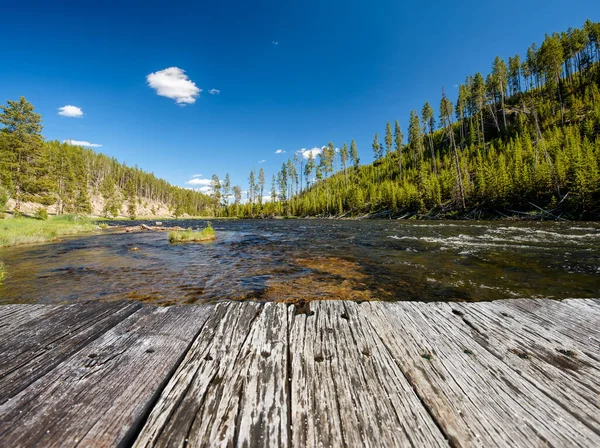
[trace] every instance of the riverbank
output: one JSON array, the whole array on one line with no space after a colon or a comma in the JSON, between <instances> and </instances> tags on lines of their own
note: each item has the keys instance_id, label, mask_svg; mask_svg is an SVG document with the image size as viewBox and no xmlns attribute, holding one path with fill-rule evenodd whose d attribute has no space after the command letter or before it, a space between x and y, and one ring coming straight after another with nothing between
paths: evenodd
<instances>
[{"instance_id":1,"label":"riverbank","mask_svg":"<svg viewBox=\"0 0 600 448\"><path fill-rule=\"evenodd\" d=\"M62 236L71 235L86 232L91 232L100 228L97 224L93 223L89 218L72 215L65 215L57 217L53 217L47 220L40 220L32 218L18 218L8 219L0 221L0 247L5 247L25 244L40 243L56 240Z\"/></svg>"}]
</instances>

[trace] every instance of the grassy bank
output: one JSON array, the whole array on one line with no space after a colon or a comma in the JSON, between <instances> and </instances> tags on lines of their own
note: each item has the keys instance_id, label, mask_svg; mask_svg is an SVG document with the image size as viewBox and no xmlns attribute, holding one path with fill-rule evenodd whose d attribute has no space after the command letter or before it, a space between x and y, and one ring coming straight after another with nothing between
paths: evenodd
<instances>
[{"instance_id":1,"label":"grassy bank","mask_svg":"<svg viewBox=\"0 0 600 448\"><path fill-rule=\"evenodd\" d=\"M215 240L216 236L212 226L209 222L206 227L201 231L186 230L180 231L171 231L168 236L171 243L188 242L193 242L208 241Z\"/></svg>"},{"instance_id":2,"label":"grassy bank","mask_svg":"<svg viewBox=\"0 0 600 448\"><path fill-rule=\"evenodd\" d=\"M88 219L83 217L71 215L65 215L45 220L40 220L29 218L18 218L0 221L0 247L13 246L22 244L37 243L45 242L54 240L62 236L83 232L87 232L98 229L98 226L94 224Z\"/></svg>"}]
</instances>

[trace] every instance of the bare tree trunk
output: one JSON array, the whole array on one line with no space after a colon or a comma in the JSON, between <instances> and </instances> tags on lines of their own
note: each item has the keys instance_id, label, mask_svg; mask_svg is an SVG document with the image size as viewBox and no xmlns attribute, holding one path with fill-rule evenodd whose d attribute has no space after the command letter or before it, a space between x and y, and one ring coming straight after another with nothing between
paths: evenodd
<instances>
[{"instance_id":1,"label":"bare tree trunk","mask_svg":"<svg viewBox=\"0 0 600 448\"><path fill-rule=\"evenodd\" d=\"M501 89L501 102L503 117L503 122L505 133L507 129L506 116L505 106L504 99L504 88L502 84L502 82L500 87Z\"/></svg>"},{"instance_id":2,"label":"bare tree trunk","mask_svg":"<svg viewBox=\"0 0 600 448\"><path fill-rule=\"evenodd\" d=\"M495 113L494 112L490 103L487 103L489 109L491 114L494 121L495 126L497 129L498 133L500 133L500 129L498 121Z\"/></svg>"},{"instance_id":3,"label":"bare tree trunk","mask_svg":"<svg viewBox=\"0 0 600 448\"><path fill-rule=\"evenodd\" d=\"M436 163L435 152L433 142L433 138L432 133L430 128L429 138L431 155L433 167L434 168L434 172L437 176L437 168Z\"/></svg>"},{"instance_id":4,"label":"bare tree trunk","mask_svg":"<svg viewBox=\"0 0 600 448\"><path fill-rule=\"evenodd\" d=\"M450 124L449 129L449 133L450 139L454 154L457 173L457 177L462 204L463 209L466 209L465 197L464 193L464 189L462 181L462 176L459 162L458 153L455 142L454 135L454 131L451 117L449 119Z\"/></svg>"}]
</instances>

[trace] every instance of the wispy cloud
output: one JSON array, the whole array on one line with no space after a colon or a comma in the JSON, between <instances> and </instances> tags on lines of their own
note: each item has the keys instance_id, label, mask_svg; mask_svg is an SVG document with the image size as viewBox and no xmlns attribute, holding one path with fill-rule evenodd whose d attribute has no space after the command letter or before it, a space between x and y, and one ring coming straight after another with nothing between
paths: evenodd
<instances>
[{"instance_id":1,"label":"wispy cloud","mask_svg":"<svg viewBox=\"0 0 600 448\"><path fill-rule=\"evenodd\" d=\"M98 147L102 147L102 145L100 144L92 143L85 141L80 141L68 139L63 141L63 142L68 144L77 146L94 147L94 148Z\"/></svg>"},{"instance_id":2,"label":"wispy cloud","mask_svg":"<svg viewBox=\"0 0 600 448\"><path fill-rule=\"evenodd\" d=\"M258 161L259 164L261 164L266 162L267 161L263 159L263 160Z\"/></svg>"},{"instance_id":3,"label":"wispy cloud","mask_svg":"<svg viewBox=\"0 0 600 448\"><path fill-rule=\"evenodd\" d=\"M272 45L277 46L279 45L279 42L277 41L272 41Z\"/></svg>"},{"instance_id":4,"label":"wispy cloud","mask_svg":"<svg viewBox=\"0 0 600 448\"><path fill-rule=\"evenodd\" d=\"M203 177L203 175L201 174L193 174L192 177L193 178Z\"/></svg>"},{"instance_id":5,"label":"wispy cloud","mask_svg":"<svg viewBox=\"0 0 600 448\"><path fill-rule=\"evenodd\" d=\"M146 77L148 85L155 90L158 95L173 99L179 104L183 106L187 104L193 104L196 100L202 90L198 88L194 82L189 79L184 70L177 67L170 67L150 74Z\"/></svg>"},{"instance_id":6,"label":"wispy cloud","mask_svg":"<svg viewBox=\"0 0 600 448\"><path fill-rule=\"evenodd\" d=\"M286 152L286 151L281 149L277 149L275 152L275 154L282 154Z\"/></svg>"},{"instance_id":7,"label":"wispy cloud","mask_svg":"<svg viewBox=\"0 0 600 448\"><path fill-rule=\"evenodd\" d=\"M58 109L59 110L58 114L62 116L69 117L82 117L83 115L83 111L78 107L70 105L66 105Z\"/></svg>"},{"instance_id":8,"label":"wispy cloud","mask_svg":"<svg viewBox=\"0 0 600 448\"><path fill-rule=\"evenodd\" d=\"M221 91L217 89L215 89L213 88L208 91L209 94L214 95L219 95Z\"/></svg>"},{"instance_id":9,"label":"wispy cloud","mask_svg":"<svg viewBox=\"0 0 600 448\"><path fill-rule=\"evenodd\" d=\"M303 157L307 160L312 152L313 158L315 158L322 152L322 148L314 147L310 149L303 148L298 151L301 155Z\"/></svg>"},{"instance_id":10,"label":"wispy cloud","mask_svg":"<svg viewBox=\"0 0 600 448\"><path fill-rule=\"evenodd\" d=\"M211 180L209 179L192 178L185 183L187 184L197 186L199 185L204 186L208 186L211 184Z\"/></svg>"}]
</instances>

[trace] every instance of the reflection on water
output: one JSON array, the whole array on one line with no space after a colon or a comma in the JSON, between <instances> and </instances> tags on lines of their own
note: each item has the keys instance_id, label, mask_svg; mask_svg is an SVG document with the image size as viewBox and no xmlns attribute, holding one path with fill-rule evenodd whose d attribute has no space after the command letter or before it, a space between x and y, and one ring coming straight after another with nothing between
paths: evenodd
<instances>
[{"instance_id":1,"label":"reflection on water","mask_svg":"<svg viewBox=\"0 0 600 448\"><path fill-rule=\"evenodd\" d=\"M218 241L209 243L169 244L165 233L154 232L94 235L70 238L58 243L0 249L0 258L7 266L9 274L0 291L0 302L56 303L93 298L107 300L130 299L159 304L181 304L230 299L243 299L292 301L300 299L403 300L487 300L517 297L599 297L600 282L600 225L593 223L528 223L480 222L476 223L444 222L295 220L271 221L214 221ZM168 221L164 225L202 228L205 221Z\"/></svg>"}]
</instances>

